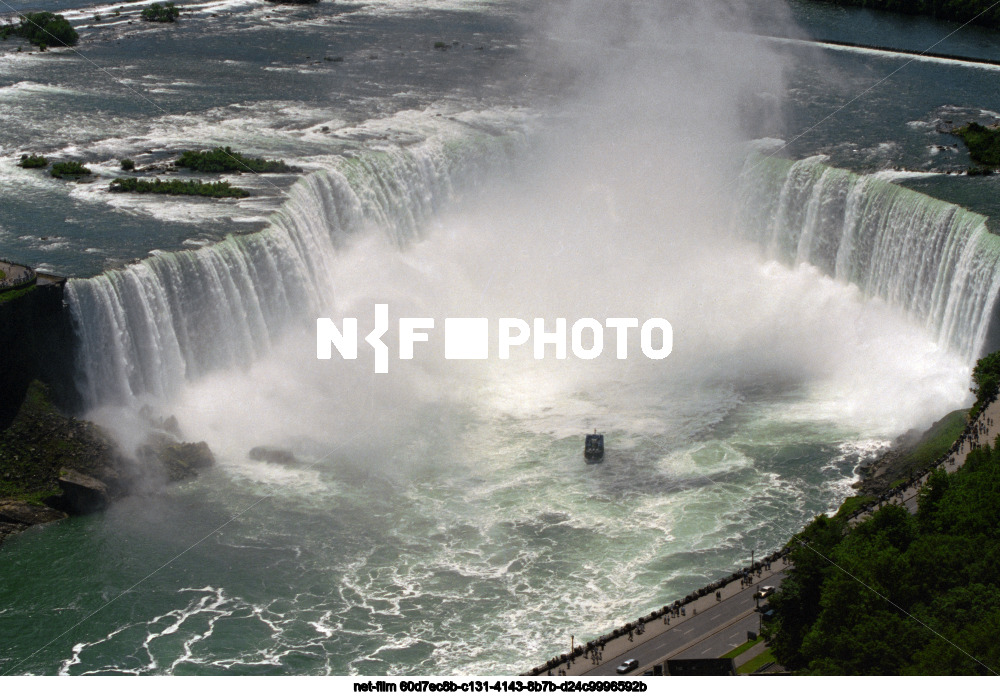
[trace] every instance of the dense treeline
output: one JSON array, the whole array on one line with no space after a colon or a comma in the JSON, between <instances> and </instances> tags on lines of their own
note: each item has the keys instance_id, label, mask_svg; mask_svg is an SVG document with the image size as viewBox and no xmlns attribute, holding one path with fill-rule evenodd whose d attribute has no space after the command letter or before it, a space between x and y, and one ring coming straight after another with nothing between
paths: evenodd
<instances>
[{"instance_id":1,"label":"dense treeline","mask_svg":"<svg viewBox=\"0 0 1000 696\"><path fill-rule=\"evenodd\" d=\"M972 391L976 397L976 401L969 414L970 419L974 419L984 406L996 398L1000 392L1000 350L981 358L973 369L972 376L973 386Z\"/></svg>"},{"instance_id":2,"label":"dense treeline","mask_svg":"<svg viewBox=\"0 0 1000 696\"><path fill-rule=\"evenodd\" d=\"M992 7L996 0L817 0L830 4L862 7L908 14L932 16L939 19L963 22L973 21L974 23L994 28L1000 28L1000 6Z\"/></svg>"},{"instance_id":3,"label":"dense treeline","mask_svg":"<svg viewBox=\"0 0 1000 696\"><path fill-rule=\"evenodd\" d=\"M901 506L887 506L852 530L841 519L817 518L793 543L793 567L770 603L777 617L767 630L775 658L789 669L814 674L880 675L987 674L1000 665L1000 578L1000 449L984 448L971 453L963 469L951 475L937 470L920 494L920 510L914 518Z\"/></svg>"},{"instance_id":4,"label":"dense treeline","mask_svg":"<svg viewBox=\"0 0 1000 696\"><path fill-rule=\"evenodd\" d=\"M793 567L769 604L777 616L766 630L774 656L789 669L813 674L989 674L1000 665L1000 540L1000 438L996 447L971 451L963 468L952 475L937 469L920 492L918 514L912 517L902 506L887 506L853 529L843 517L820 516L790 543ZM1000 356L999 352L980 361L974 374L979 400L995 397L1000 381Z\"/></svg>"}]
</instances>

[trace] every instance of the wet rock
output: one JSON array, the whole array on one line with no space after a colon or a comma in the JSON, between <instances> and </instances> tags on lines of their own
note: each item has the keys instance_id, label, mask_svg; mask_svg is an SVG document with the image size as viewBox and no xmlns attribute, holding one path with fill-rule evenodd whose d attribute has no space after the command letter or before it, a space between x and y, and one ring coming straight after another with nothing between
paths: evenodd
<instances>
[{"instance_id":1,"label":"wet rock","mask_svg":"<svg viewBox=\"0 0 1000 696\"><path fill-rule=\"evenodd\" d=\"M67 470L58 478L58 484L62 492L59 502L61 508L71 514L88 514L105 509L111 501L107 484L97 479L73 470Z\"/></svg>"},{"instance_id":2,"label":"wet rock","mask_svg":"<svg viewBox=\"0 0 1000 696\"><path fill-rule=\"evenodd\" d=\"M137 452L138 459L146 466L160 469L169 481L176 482L197 476L199 471L215 464L215 458L206 442L189 443L177 441L163 435L153 435Z\"/></svg>"},{"instance_id":3,"label":"wet rock","mask_svg":"<svg viewBox=\"0 0 1000 696\"><path fill-rule=\"evenodd\" d=\"M67 517L67 513L45 506L33 505L23 501L13 500L2 500L0 504L0 521L18 525L30 526L59 520Z\"/></svg>"}]
</instances>

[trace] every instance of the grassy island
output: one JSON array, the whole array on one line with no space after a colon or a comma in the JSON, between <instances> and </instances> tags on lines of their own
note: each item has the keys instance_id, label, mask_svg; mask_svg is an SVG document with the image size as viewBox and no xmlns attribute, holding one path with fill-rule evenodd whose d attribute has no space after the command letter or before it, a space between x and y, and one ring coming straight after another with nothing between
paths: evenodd
<instances>
[{"instance_id":1,"label":"grassy island","mask_svg":"<svg viewBox=\"0 0 1000 696\"><path fill-rule=\"evenodd\" d=\"M43 168L47 166L49 161L46 157L38 155L25 155L27 154L21 156L18 166L26 169Z\"/></svg>"},{"instance_id":2,"label":"grassy island","mask_svg":"<svg viewBox=\"0 0 1000 696\"><path fill-rule=\"evenodd\" d=\"M970 123L951 132L960 137L968 147L970 156L976 163L990 167L1000 167L1000 128L988 128L976 123Z\"/></svg>"},{"instance_id":3,"label":"grassy island","mask_svg":"<svg viewBox=\"0 0 1000 696\"><path fill-rule=\"evenodd\" d=\"M155 2L148 7L142 10L141 16L144 21L167 23L171 23L175 22L181 12L172 1L162 4Z\"/></svg>"},{"instance_id":4,"label":"grassy island","mask_svg":"<svg viewBox=\"0 0 1000 696\"><path fill-rule=\"evenodd\" d=\"M851 6L888 11L904 14L929 16L938 19L965 23L971 21L976 24L994 28L1000 28L1000 6L993 6L996 0L814 0L820 2L842 6Z\"/></svg>"},{"instance_id":5,"label":"grassy island","mask_svg":"<svg viewBox=\"0 0 1000 696\"><path fill-rule=\"evenodd\" d=\"M172 180L128 178L116 178L111 183L109 190L114 193L130 192L135 193L148 193L166 195L187 195L217 198L241 198L249 196L249 192L241 188L233 187L227 182L221 182L205 183L200 180Z\"/></svg>"},{"instance_id":6,"label":"grassy island","mask_svg":"<svg viewBox=\"0 0 1000 696\"><path fill-rule=\"evenodd\" d=\"M0 37L4 40L11 36L16 36L24 39L44 50L49 46L71 46L77 44L79 37L77 33L63 16L49 12L25 13L19 16L19 23L0 26Z\"/></svg>"},{"instance_id":7,"label":"grassy island","mask_svg":"<svg viewBox=\"0 0 1000 696\"><path fill-rule=\"evenodd\" d=\"M241 172L264 173L282 173L301 172L300 168L288 165L283 160L268 160L261 158L249 157L233 150L229 147L200 151L185 151L176 161L176 165L196 171L208 173Z\"/></svg>"},{"instance_id":8,"label":"grassy island","mask_svg":"<svg viewBox=\"0 0 1000 696\"><path fill-rule=\"evenodd\" d=\"M93 173L79 161L68 161L55 164L51 168L50 172L53 177L63 179L77 179L89 176Z\"/></svg>"}]
</instances>

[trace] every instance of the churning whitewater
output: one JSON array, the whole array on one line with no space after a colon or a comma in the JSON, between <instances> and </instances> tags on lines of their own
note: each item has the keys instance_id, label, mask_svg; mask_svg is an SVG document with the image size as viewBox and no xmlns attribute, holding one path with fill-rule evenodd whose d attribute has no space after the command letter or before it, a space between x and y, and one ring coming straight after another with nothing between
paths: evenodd
<instances>
[{"instance_id":1,"label":"churning whitewater","mask_svg":"<svg viewBox=\"0 0 1000 696\"><path fill-rule=\"evenodd\" d=\"M970 361L987 346L1000 282L1000 249L981 216L870 175L855 175L816 158L793 161L760 155L761 138L782 135L776 95L828 96L802 67L809 61L754 35L751 21L712 2L634 3L609 15L606 2L567 3L414 3L320 3L315 23L225 15L282 48L219 60L215 47L238 43L205 16L203 34L182 35L192 81L208 65L223 97L204 91L202 111L131 121L129 136L111 139L95 125L93 158L113 172L125 143L156 167L189 148L226 143L263 157L285 157L308 172L272 199L243 204L212 203L211 214L231 221L270 210L267 226L249 234L165 233L174 214L191 222L204 208L117 198L95 184L78 184L60 211L120 258L149 257L67 283L65 295L76 335L75 375L86 417L105 427L129 453L172 415L183 440L208 442L218 464L192 481L121 501L102 514L68 520L6 547L4 578L32 577L0 610L19 634L32 635L39 615L68 635L49 644L27 639L12 658L21 672L80 674L511 674L670 601L785 543L811 517L837 508L864 463L899 435L967 404ZM664 360L583 359L447 361L431 350L375 376L370 361L316 360L316 318L370 317L376 302L411 317L543 317L665 317L673 326L673 352ZM581 437L596 428L607 437L603 464L584 464ZM138 214L99 238L110 204ZM255 447L289 450L283 464L258 461L249 455ZM137 55L144 86L164 81ZM290 40L325 60L291 58ZM192 96L176 79L178 105ZM25 187L35 181L11 163Z\"/></svg>"}]
</instances>

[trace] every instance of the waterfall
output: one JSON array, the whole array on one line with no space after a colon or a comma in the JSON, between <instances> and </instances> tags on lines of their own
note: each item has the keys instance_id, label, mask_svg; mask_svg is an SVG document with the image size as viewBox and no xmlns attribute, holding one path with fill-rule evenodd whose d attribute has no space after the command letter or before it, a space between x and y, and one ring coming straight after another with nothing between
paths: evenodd
<instances>
[{"instance_id":1,"label":"waterfall","mask_svg":"<svg viewBox=\"0 0 1000 696\"><path fill-rule=\"evenodd\" d=\"M483 136L455 142L429 141L413 148L388 148L341 160L333 170L311 173L295 183L263 232L229 236L220 243L195 250L156 254L138 263L68 283L66 293L77 338L77 386L86 408L111 404L135 404L148 397L167 396L184 383L213 371L250 363L263 356L288 328L312 321L330 306L332 270L342 239L361 230L378 230L400 245L418 236L423 225L460 190L500 162L510 162L521 138ZM938 338L938 342L971 360L983 349L1000 284L1000 240L987 230L985 217L872 176L858 175L826 165L820 157L795 162L752 155L743 169L739 189L738 233L757 242L766 255L788 264L807 263L900 309Z\"/></svg>"},{"instance_id":2,"label":"waterfall","mask_svg":"<svg viewBox=\"0 0 1000 696\"><path fill-rule=\"evenodd\" d=\"M67 284L66 295L77 337L77 386L86 408L102 405L135 403L147 396L168 395L181 384L213 370L247 364L265 354L278 336L290 325L316 319L329 301L330 267L343 236L368 228L380 230L400 245L418 235L424 222L454 195L459 182L475 181L489 162L509 160L515 137L478 137L457 142L430 141L418 147L378 150L342 160L334 170L312 173L296 182L264 231L228 237L220 243L195 250L163 253L89 279L74 279Z\"/></svg>"},{"instance_id":3,"label":"waterfall","mask_svg":"<svg viewBox=\"0 0 1000 696\"><path fill-rule=\"evenodd\" d=\"M878 297L907 313L911 320L925 327L942 344L971 360L983 351L1000 284L1000 238L988 231L986 217L873 176L860 175L826 165L820 156L795 162L753 154L748 159L741 176L737 233L757 242L766 255L787 264L808 263L840 281L858 286L868 297Z\"/></svg>"}]
</instances>

